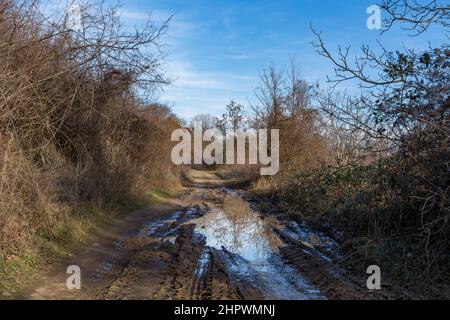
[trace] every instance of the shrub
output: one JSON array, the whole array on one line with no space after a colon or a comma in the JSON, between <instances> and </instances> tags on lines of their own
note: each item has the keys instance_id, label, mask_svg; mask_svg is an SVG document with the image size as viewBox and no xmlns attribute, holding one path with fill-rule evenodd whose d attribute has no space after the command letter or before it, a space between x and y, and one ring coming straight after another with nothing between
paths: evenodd
<instances>
[{"instance_id":1,"label":"shrub","mask_svg":"<svg viewBox=\"0 0 450 320\"><path fill-rule=\"evenodd\" d=\"M65 13L49 18L40 13L38 2L26 1L0 1L0 111L0 254L5 262L13 255L20 255L30 250L39 249L34 241L37 236L55 242L64 234L69 237L68 227L73 219L89 218L85 209L90 206L100 210L105 206L125 199L145 196L151 188L168 188L175 183L176 173L170 161L170 134L180 123L166 106L144 102L138 95L143 89L152 94L157 86L166 82L158 67L162 55L158 49L167 24L158 27L149 23L140 31L128 33L118 23L117 8L105 8L100 5L89 5L82 8L82 30L73 30L67 26Z\"/></svg>"}]
</instances>

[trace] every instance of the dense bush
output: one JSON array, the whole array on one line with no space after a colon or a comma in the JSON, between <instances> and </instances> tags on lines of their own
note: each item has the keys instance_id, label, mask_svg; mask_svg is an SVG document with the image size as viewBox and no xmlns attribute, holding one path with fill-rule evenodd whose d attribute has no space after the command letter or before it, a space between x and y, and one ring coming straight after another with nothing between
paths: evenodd
<instances>
[{"instance_id":1,"label":"dense bush","mask_svg":"<svg viewBox=\"0 0 450 320\"><path fill-rule=\"evenodd\" d=\"M158 61L162 57L157 47L167 25L156 27L148 23L142 31L128 33L119 26L115 8L102 8L95 5L83 8L81 30L72 30L66 23L67 17L63 14L49 18L44 17L35 1L0 1L0 186L0 259L13 253L18 255L32 248L35 235L42 235L51 240L57 237L59 232L74 215L84 215L83 210L89 206L101 207L127 198L144 196L153 187L167 187L176 180L170 159L170 133L179 126L178 121L168 108L162 105L145 103L137 95L143 92L152 93L157 85L166 83L158 69Z\"/></svg>"},{"instance_id":2,"label":"dense bush","mask_svg":"<svg viewBox=\"0 0 450 320\"><path fill-rule=\"evenodd\" d=\"M448 190L450 175L448 168L450 156L449 138L441 132L430 132L426 131L411 136L405 140L404 151L386 158L382 158L369 164L360 164L356 163L339 166L325 163L309 170L303 170L289 178L284 185L276 191L277 198L284 207L295 216L309 219L322 225L327 225L335 236L340 237L352 256L358 252L359 258L390 266L386 271L415 277L416 272L431 274L436 271L441 275L446 273L450 264L448 253L450 246L450 218Z\"/></svg>"},{"instance_id":3,"label":"dense bush","mask_svg":"<svg viewBox=\"0 0 450 320\"><path fill-rule=\"evenodd\" d=\"M292 152L311 140L311 132L317 132L322 135L320 150L324 150L326 155L301 156L291 169L281 168L282 178L269 180L268 187L291 214L318 222L321 227L325 226L339 238L349 257L365 261L351 265L363 269L368 263L375 262L380 265L385 273L415 280L418 274L434 277L439 281L427 281L428 288L448 282L450 237L449 187L450 183L450 130L449 85L450 51L447 44L421 51L406 48L402 51L390 51L383 47L378 55L367 46L363 46L359 57L350 56L350 48L339 47L335 54L326 45L321 32L313 30L316 40L313 44L319 54L331 61L335 68L335 74L328 79L336 86L350 80L357 80L361 87L361 95L352 97L332 90L315 95L320 106L319 130L310 130L299 135L297 139L283 141ZM387 31L394 23L408 24L418 33L425 33L431 24L449 27L442 21L448 21L449 9L434 2L423 6L416 2L386 0L381 4L387 15ZM265 115L274 116L281 100L266 99L268 107ZM303 103L295 101L295 106L300 107ZM275 74L271 79L279 80Z\"/></svg>"}]
</instances>

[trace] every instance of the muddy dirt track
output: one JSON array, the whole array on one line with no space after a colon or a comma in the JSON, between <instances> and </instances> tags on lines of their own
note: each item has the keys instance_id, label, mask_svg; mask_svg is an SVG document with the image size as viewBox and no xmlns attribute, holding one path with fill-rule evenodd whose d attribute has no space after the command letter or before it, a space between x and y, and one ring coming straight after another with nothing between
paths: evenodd
<instances>
[{"instance_id":1,"label":"muddy dirt track","mask_svg":"<svg viewBox=\"0 0 450 320\"><path fill-rule=\"evenodd\" d=\"M262 208L260 201L244 191L226 188L216 174L192 170L190 176L193 183L178 197L131 214L121 222L105 228L69 257L51 266L35 287L22 298L39 299L326 299L373 298L364 286L366 275L356 279L337 267L340 257L337 244L322 233L313 231L308 225L284 219ZM68 276L66 270L69 265L78 265L81 270L81 290L67 290L66 283Z\"/></svg>"}]
</instances>

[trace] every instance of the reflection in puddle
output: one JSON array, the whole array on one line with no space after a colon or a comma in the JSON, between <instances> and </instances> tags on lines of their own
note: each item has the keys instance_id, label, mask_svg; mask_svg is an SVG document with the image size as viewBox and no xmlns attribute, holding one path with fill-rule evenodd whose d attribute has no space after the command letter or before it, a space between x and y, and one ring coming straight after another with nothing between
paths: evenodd
<instances>
[{"instance_id":1,"label":"reflection in puddle","mask_svg":"<svg viewBox=\"0 0 450 320\"><path fill-rule=\"evenodd\" d=\"M196 270L195 277L198 279L204 276L207 270L210 258L210 253L208 248L205 248L201 255L200 259L198 260Z\"/></svg>"},{"instance_id":2,"label":"reflection in puddle","mask_svg":"<svg viewBox=\"0 0 450 320\"><path fill-rule=\"evenodd\" d=\"M282 243L272 230L271 224L264 221L246 205L242 205L243 200L234 198L232 205L224 205L226 210L216 207L211 209L209 213L202 217L191 221L196 224L195 231L205 236L206 246L221 250L221 257L229 273L233 274L238 278L259 288L265 293L262 298L275 299L321 299L319 291L310 286L307 282L296 270L285 264L277 253ZM209 257L202 255L201 261L207 261ZM200 269L206 264L199 262ZM204 270L197 270L198 273Z\"/></svg>"},{"instance_id":3,"label":"reflection in puddle","mask_svg":"<svg viewBox=\"0 0 450 320\"><path fill-rule=\"evenodd\" d=\"M213 210L202 218L193 221L196 225L196 231L202 234L206 237L206 245L218 249L226 248L226 250L239 255L245 259L252 262L262 262L267 260L275 249L266 235L264 223L258 216L247 216L236 218L231 218L222 211L223 210Z\"/></svg>"}]
</instances>

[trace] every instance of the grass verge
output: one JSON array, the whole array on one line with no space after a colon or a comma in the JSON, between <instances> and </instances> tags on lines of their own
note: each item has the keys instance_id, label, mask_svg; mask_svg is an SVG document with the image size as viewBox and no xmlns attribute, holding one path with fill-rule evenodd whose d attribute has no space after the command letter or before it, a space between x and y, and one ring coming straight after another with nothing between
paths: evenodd
<instances>
[{"instance_id":1,"label":"grass verge","mask_svg":"<svg viewBox=\"0 0 450 320\"><path fill-rule=\"evenodd\" d=\"M81 208L68 217L63 225L52 235L37 231L33 238L33 245L20 254L7 256L0 252L0 299L8 299L12 298L25 287L37 279L47 264L67 256L72 251L84 243L92 235L103 227L108 223L113 223L121 219L131 212L159 202L170 196L174 195L176 192L172 190L152 189L145 197L132 199L132 198L101 207L91 204Z\"/></svg>"}]
</instances>

